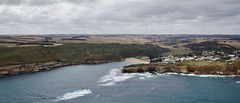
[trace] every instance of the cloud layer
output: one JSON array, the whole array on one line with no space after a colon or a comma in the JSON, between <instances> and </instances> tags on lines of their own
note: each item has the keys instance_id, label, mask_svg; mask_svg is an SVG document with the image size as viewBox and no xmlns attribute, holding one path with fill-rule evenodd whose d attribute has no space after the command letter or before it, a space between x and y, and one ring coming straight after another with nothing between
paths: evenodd
<instances>
[{"instance_id":1,"label":"cloud layer","mask_svg":"<svg viewBox=\"0 0 240 103\"><path fill-rule=\"evenodd\" d=\"M229 33L240 34L240 0L166 0L0 0L0 34L23 34L66 33L77 33L81 34L88 33L105 34L103 33L112 34L118 34L133 33L148 34L155 33L164 34L169 33L173 34L186 33L199 33L203 34L222 33Z\"/></svg>"}]
</instances>

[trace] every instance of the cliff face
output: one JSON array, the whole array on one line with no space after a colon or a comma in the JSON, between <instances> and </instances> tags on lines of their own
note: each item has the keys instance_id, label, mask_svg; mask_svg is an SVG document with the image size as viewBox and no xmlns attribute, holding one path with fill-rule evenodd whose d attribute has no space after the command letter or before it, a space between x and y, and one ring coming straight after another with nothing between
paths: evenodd
<instances>
[{"instance_id":1,"label":"cliff face","mask_svg":"<svg viewBox=\"0 0 240 103\"><path fill-rule=\"evenodd\" d=\"M147 65L142 65L136 66L138 65L132 66L127 66L122 69L122 72L125 73L139 73L148 72L152 73L156 72L162 74L162 73L171 72L178 73L191 74L204 75L202 74L220 75L240 75L240 66L239 64L223 65L207 65L199 66L195 65L187 66L189 65L184 66L168 65L160 65L154 64L156 65L145 64Z\"/></svg>"},{"instance_id":2,"label":"cliff face","mask_svg":"<svg viewBox=\"0 0 240 103\"><path fill-rule=\"evenodd\" d=\"M4 66L0 67L0 76L8 75L12 75L26 73L35 72L40 71L47 70L60 67L68 66L72 65L87 64L99 64L112 62L123 61L123 59L119 59L121 60L112 61L114 60L110 61L90 61L79 63L65 63L54 61L47 62L41 63L24 64L22 65L14 65Z\"/></svg>"},{"instance_id":3,"label":"cliff face","mask_svg":"<svg viewBox=\"0 0 240 103\"><path fill-rule=\"evenodd\" d=\"M53 61L49 62L39 63L26 64L20 65L13 65L0 67L0 76L7 75L12 75L24 73L35 72L37 71L46 70L50 69L64 66L71 65L70 63L64 63Z\"/></svg>"}]
</instances>

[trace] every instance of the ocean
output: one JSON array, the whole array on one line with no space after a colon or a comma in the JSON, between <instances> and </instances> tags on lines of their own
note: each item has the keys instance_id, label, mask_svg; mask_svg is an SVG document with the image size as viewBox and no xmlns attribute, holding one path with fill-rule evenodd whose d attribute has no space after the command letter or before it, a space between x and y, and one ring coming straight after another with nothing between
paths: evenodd
<instances>
[{"instance_id":1,"label":"ocean","mask_svg":"<svg viewBox=\"0 0 240 103\"><path fill-rule=\"evenodd\" d=\"M240 103L240 84L236 82L240 80L240 77L224 77L212 76L180 75L169 73L161 75L157 74L143 73L121 74L121 68L126 65L139 63L141 62L129 61L124 61L122 62L118 62L93 65L79 65L63 67L51 70L32 73L2 77L0 79L0 103Z\"/></svg>"}]
</instances>

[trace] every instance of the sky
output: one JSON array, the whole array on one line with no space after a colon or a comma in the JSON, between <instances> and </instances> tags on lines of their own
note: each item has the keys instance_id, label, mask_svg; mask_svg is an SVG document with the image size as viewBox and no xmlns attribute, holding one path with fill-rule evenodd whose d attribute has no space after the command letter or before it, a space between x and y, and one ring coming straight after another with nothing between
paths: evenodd
<instances>
[{"instance_id":1,"label":"sky","mask_svg":"<svg viewBox=\"0 0 240 103\"><path fill-rule=\"evenodd\" d=\"M0 0L0 34L240 34L240 0Z\"/></svg>"}]
</instances>

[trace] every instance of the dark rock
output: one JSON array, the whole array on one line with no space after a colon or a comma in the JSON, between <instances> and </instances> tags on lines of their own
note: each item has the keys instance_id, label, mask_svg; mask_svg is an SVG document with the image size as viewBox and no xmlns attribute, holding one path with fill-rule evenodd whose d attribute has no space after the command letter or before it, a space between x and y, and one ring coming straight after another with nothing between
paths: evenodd
<instances>
[{"instance_id":1,"label":"dark rock","mask_svg":"<svg viewBox=\"0 0 240 103\"><path fill-rule=\"evenodd\" d=\"M145 71L141 68L137 68L137 72L140 73L144 73Z\"/></svg>"}]
</instances>

